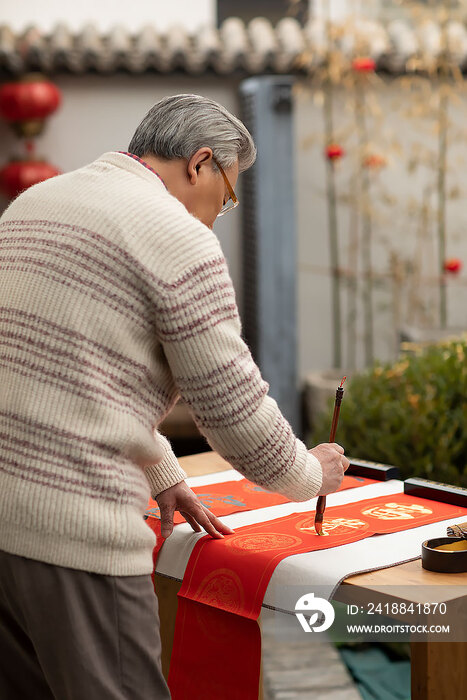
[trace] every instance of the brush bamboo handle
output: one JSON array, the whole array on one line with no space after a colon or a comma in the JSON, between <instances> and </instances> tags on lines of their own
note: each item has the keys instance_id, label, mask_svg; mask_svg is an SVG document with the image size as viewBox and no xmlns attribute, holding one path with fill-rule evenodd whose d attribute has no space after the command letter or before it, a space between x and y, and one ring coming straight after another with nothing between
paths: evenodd
<instances>
[{"instance_id":1,"label":"brush bamboo handle","mask_svg":"<svg viewBox=\"0 0 467 700\"><path fill-rule=\"evenodd\" d=\"M343 394L344 393L342 387L339 387L336 392L336 397L331 427L329 442L334 443L335 439L340 411ZM315 517L315 523L321 524L323 521L323 517L326 505L326 496L319 496L317 503Z\"/></svg>"}]
</instances>

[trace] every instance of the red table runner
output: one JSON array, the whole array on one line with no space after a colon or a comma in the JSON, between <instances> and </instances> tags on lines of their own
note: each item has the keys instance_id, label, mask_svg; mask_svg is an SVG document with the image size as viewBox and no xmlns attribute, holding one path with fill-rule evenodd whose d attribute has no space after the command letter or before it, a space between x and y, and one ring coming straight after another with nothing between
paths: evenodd
<instances>
[{"instance_id":1,"label":"red table runner","mask_svg":"<svg viewBox=\"0 0 467 700\"><path fill-rule=\"evenodd\" d=\"M275 568L282 559L299 553L334 547L360 540L373 535L400 531L467 514L467 509L402 494L395 494L327 508L323 525L324 537L318 536L314 529L314 511L297 513L261 523L236 528L236 533L217 540L207 535L196 542L190 557L179 594L174 642L168 682L173 700L241 700L254 700L258 697L261 651L261 635L257 620L268 584Z\"/></svg>"}]
</instances>

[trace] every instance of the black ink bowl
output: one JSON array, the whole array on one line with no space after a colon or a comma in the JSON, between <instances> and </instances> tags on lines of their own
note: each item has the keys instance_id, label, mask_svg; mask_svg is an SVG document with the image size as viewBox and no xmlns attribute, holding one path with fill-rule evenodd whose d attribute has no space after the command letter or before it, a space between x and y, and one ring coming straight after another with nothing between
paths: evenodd
<instances>
[{"instance_id":1,"label":"black ink bowl","mask_svg":"<svg viewBox=\"0 0 467 700\"><path fill-rule=\"evenodd\" d=\"M467 572L467 539L463 538L447 537L443 537L428 540L422 543L422 567L428 570L447 573L462 573Z\"/></svg>"}]
</instances>

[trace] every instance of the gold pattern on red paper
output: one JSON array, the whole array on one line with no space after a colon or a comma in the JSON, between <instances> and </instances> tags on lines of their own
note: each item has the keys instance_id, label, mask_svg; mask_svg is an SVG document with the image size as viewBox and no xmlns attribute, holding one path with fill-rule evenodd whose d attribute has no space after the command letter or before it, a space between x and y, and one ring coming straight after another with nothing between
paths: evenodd
<instances>
[{"instance_id":1,"label":"gold pattern on red paper","mask_svg":"<svg viewBox=\"0 0 467 700\"><path fill-rule=\"evenodd\" d=\"M356 530L360 530L363 531L369 528L369 524L366 521L352 518L339 517L325 520L322 525L322 534L325 536L347 534ZM314 518L307 518L300 523L297 523L297 528L298 530L312 534L317 534L314 525Z\"/></svg>"},{"instance_id":2,"label":"gold pattern on red paper","mask_svg":"<svg viewBox=\"0 0 467 700\"><path fill-rule=\"evenodd\" d=\"M266 551L278 549L286 549L297 545L301 543L301 538L280 533L262 533L262 534L230 536L225 539L226 545L231 547L239 554L250 554L257 551Z\"/></svg>"},{"instance_id":3,"label":"gold pattern on red paper","mask_svg":"<svg viewBox=\"0 0 467 700\"><path fill-rule=\"evenodd\" d=\"M362 515L366 515L383 520L408 520L423 516L432 514L433 511L419 504L403 504L395 502L388 502L383 505L373 506L361 511Z\"/></svg>"}]
</instances>

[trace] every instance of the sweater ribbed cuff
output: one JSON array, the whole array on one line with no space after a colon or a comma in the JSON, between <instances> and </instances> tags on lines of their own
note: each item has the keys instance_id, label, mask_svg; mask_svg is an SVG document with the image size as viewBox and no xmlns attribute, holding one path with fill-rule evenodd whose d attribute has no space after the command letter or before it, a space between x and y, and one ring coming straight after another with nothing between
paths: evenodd
<instances>
[{"instance_id":1,"label":"sweater ribbed cuff","mask_svg":"<svg viewBox=\"0 0 467 700\"><path fill-rule=\"evenodd\" d=\"M284 495L296 502L305 501L317 496L322 484L322 468L318 459L312 454L308 450L305 444L297 438L297 451L293 466L289 468L285 474L281 475L281 478L268 485L268 489L275 491Z\"/></svg>"},{"instance_id":2,"label":"sweater ribbed cuff","mask_svg":"<svg viewBox=\"0 0 467 700\"><path fill-rule=\"evenodd\" d=\"M160 433L156 432L156 438L162 445L165 451L165 456L162 461L145 469L145 474L151 488L151 496L154 500L158 494L176 484L186 479L188 475L181 467L170 445L170 442Z\"/></svg>"}]
</instances>

